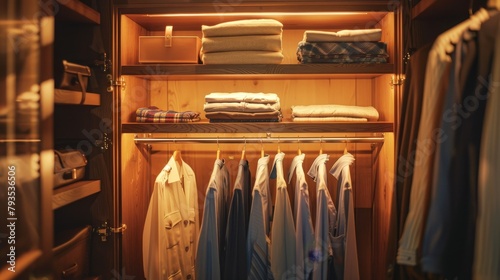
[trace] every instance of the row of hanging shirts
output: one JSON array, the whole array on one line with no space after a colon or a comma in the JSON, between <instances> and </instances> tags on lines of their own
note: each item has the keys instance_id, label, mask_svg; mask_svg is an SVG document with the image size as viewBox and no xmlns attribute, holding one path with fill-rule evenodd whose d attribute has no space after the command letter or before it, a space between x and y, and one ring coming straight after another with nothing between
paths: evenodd
<instances>
[{"instance_id":1,"label":"row of hanging shirts","mask_svg":"<svg viewBox=\"0 0 500 280\"><path fill-rule=\"evenodd\" d=\"M316 219L314 229L310 211L308 187L303 166L305 155L299 150L299 154L293 158L287 179L284 172L283 161L285 155L278 148L270 173L268 168L270 157L261 150L261 156L258 160L253 188L250 181L250 169L243 150L231 199L229 194L230 186L229 173L217 148L217 155L206 191L203 214L195 260L195 273L198 279L271 279L287 278L310 279L344 279L344 267L349 267L345 279L358 279L359 275L354 217L354 208L349 167L355 158L344 149L344 155L330 168L330 173L337 178L338 182L336 207L328 190L327 170L326 165L329 159L328 154L320 154L315 160L307 174L316 182L317 196ZM287 185L292 184L293 177L295 186L294 207L290 203ZM274 209L270 191L270 179L275 179L276 189Z\"/></svg>"},{"instance_id":2,"label":"row of hanging shirts","mask_svg":"<svg viewBox=\"0 0 500 280\"><path fill-rule=\"evenodd\" d=\"M280 279L284 278L303 279L359 279L353 197L349 167L354 161L354 157L345 149L343 154L328 171L326 165L330 157L320 151L307 173L303 170L303 163L306 155L299 150L292 162L286 179L283 164L285 154L278 149L270 173L268 167L270 156L261 151L252 188L250 168L243 149L231 198L230 193L230 176L218 149L217 155L206 191L201 222L198 216L198 195L194 171L182 159L180 151L175 151L157 178L149 206L143 232L143 266L146 279L168 279L177 275L181 279ZM317 198L316 219L313 226L306 175L310 176L316 183L316 194ZM328 172L337 179L337 202L333 202L328 187ZM269 185L270 179L275 179L276 189L274 210ZM293 183L295 194L292 208L287 189Z\"/></svg>"}]
</instances>

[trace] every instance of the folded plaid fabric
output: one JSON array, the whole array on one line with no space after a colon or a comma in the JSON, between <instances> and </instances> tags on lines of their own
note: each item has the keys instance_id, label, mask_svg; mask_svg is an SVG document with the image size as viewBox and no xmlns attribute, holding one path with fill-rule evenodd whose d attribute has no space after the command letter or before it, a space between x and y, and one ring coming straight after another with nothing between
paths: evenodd
<instances>
[{"instance_id":1,"label":"folded plaid fabric","mask_svg":"<svg viewBox=\"0 0 500 280\"><path fill-rule=\"evenodd\" d=\"M136 122L155 122L174 123L178 123L193 122L200 121L200 115L198 112L190 111L179 112L171 110L166 111L162 110L155 106L148 107L141 107L136 110Z\"/></svg>"},{"instance_id":2,"label":"folded plaid fabric","mask_svg":"<svg viewBox=\"0 0 500 280\"><path fill-rule=\"evenodd\" d=\"M365 57L367 58L359 57L354 57L344 56L346 57L339 58L335 58L313 57L302 57L297 59L303 64L312 63L321 63L344 64L348 64L352 63L353 64L357 63L362 64L368 64L387 63L387 58L383 57Z\"/></svg>"},{"instance_id":3,"label":"folded plaid fabric","mask_svg":"<svg viewBox=\"0 0 500 280\"><path fill-rule=\"evenodd\" d=\"M382 42L308 42L302 41L298 43L297 54L298 61L319 61L324 60L325 62L330 61L333 63L367 63L374 62L379 63L387 61L388 56L386 43Z\"/></svg>"}]
</instances>

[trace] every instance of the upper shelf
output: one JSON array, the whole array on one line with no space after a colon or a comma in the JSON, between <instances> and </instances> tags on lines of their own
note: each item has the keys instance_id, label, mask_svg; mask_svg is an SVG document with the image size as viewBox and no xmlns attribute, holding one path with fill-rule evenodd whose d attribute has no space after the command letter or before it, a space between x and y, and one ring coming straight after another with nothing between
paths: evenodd
<instances>
[{"instance_id":1,"label":"upper shelf","mask_svg":"<svg viewBox=\"0 0 500 280\"><path fill-rule=\"evenodd\" d=\"M55 15L58 20L86 23L95 24L100 24L100 13L81 2L77 0L56 0L55 9Z\"/></svg>"},{"instance_id":2,"label":"upper shelf","mask_svg":"<svg viewBox=\"0 0 500 280\"><path fill-rule=\"evenodd\" d=\"M253 123L249 122L233 123L211 123L207 122L187 123L126 123L122 124L122 132L125 133L260 133L264 132L271 133L335 133L354 132L381 133L394 131L392 122L378 121L376 122L309 122L305 123L293 122L259 122Z\"/></svg>"},{"instance_id":3,"label":"upper shelf","mask_svg":"<svg viewBox=\"0 0 500 280\"><path fill-rule=\"evenodd\" d=\"M421 0L413 7L411 11L411 15L412 19L425 19L430 18L443 19L443 17L454 18L466 18L468 15L468 9L470 4L470 0L440 0Z\"/></svg>"},{"instance_id":4,"label":"upper shelf","mask_svg":"<svg viewBox=\"0 0 500 280\"><path fill-rule=\"evenodd\" d=\"M121 68L121 75L133 75L147 78L148 77L167 76L171 78L178 78L178 76L209 75L225 76L226 75L252 75L248 78L254 78L254 75L267 75L271 74L274 77L281 75L297 74L316 77L321 76L330 76L333 74L339 74L351 77L360 77L367 78L374 77L394 72L394 64L266 64L244 65L234 64L228 65L218 64L212 65L190 64L145 64L143 65L128 65Z\"/></svg>"},{"instance_id":5,"label":"upper shelf","mask_svg":"<svg viewBox=\"0 0 500 280\"><path fill-rule=\"evenodd\" d=\"M373 28L377 23L381 19L387 15L388 11L361 11L341 12L334 10L334 12L309 12L305 11L283 12L235 12L217 13L212 10L211 12L199 13L177 13L173 12L162 14L130 14L126 16L149 31L164 31L166 25L170 25L174 27L174 32L177 30L201 30L201 25L213 25L224 22L247 19L267 19L272 18L282 23L284 29L346 29L355 27L360 28Z\"/></svg>"}]
</instances>

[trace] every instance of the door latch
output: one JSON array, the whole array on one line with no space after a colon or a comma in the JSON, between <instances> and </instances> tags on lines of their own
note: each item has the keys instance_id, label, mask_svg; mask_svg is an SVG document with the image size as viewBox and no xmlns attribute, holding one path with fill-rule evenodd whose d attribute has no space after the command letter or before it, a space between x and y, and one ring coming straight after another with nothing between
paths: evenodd
<instances>
[{"instance_id":1,"label":"door latch","mask_svg":"<svg viewBox=\"0 0 500 280\"><path fill-rule=\"evenodd\" d=\"M122 226L115 228L108 226L108 224L109 223L105 222L99 227L95 228L94 229L93 231L97 233L101 238L102 243L107 241L107 237L111 235L112 233L119 234L117 233L122 233L127 229L127 225L126 224L122 224Z\"/></svg>"},{"instance_id":2,"label":"door latch","mask_svg":"<svg viewBox=\"0 0 500 280\"><path fill-rule=\"evenodd\" d=\"M120 77L119 80L115 81L113 81L112 76L111 74L106 75L106 76L108 80L108 85L107 90L108 92L112 92L114 88L114 86L116 86L120 87L122 91L124 91L126 86L126 83L123 77Z\"/></svg>"}]
</instances>

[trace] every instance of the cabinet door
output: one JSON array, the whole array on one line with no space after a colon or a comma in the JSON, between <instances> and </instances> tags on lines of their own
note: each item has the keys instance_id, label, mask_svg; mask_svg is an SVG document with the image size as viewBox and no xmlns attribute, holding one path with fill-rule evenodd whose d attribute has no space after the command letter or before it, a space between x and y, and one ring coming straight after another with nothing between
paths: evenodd
<instances>
[{"instance_id":1,"label":"cabinet door","mask_svg":"<svg viewBox=\"0 0 500 280\"><path fill-rule=\"evenodd\" d=\"M35 273L34 267L48 267L52 242L51 183L54 156L52 152L52 105L53 85L50 73L50 64L46 63L51 60L52 36L53 22L50 17L39 17L41 8L36 0L24 0L22 1L2 1L0 7L0 205L2 205L0 213L0 250L1 254L0 279L27 278ZM49 273L42 270L42 274Z\"/></svg>"}]
</instances>

